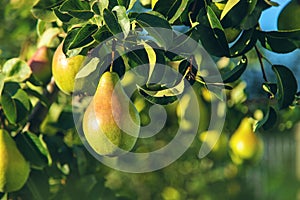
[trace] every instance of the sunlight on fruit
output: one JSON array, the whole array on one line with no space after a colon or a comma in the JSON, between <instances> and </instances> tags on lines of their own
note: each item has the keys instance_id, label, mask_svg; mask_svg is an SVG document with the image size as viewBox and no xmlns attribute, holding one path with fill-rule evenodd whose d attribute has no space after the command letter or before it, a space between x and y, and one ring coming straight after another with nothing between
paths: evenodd
<instances>
[{"instance_id":1,"label":"sunlight on fruit","mask_svg":"<svg viewBox=\"0 0 300 200\"><path fill-rule=\"evenodd\" d=\"M260 161L263 155L264 147L263 141L262 140L258 133L254 133L253 130L254 119L250 118L244 118L241 122L239 126L236 130L232 135L229 142L230 150L230 155L232 159L232 161L236 164L241 164L245 161L255 164L259 161Z\"/></svg>"},{"instance_id":2,"label":"sunlight on fruit","mask_svg":"<svg viewBox=\"0 0 300 200\"><path fill-rule=\"evenodd\" d=\"M164 200L180 200L181 198L179 191L172 187L167 187L163 190L162 194L161 194Z\"/></svg>"},{"instance_id":3,"label":"sunlight on fruit","mask_svg":"<svg viewBox=\"0 0 300 200\"><path fill-rule=\"evenodd\" d=\"M254 118L259 121L263 119L264 115L263 111L259 109L258 109L256 110L255 110L254 114Z\"/></svg>"}]
</instances>

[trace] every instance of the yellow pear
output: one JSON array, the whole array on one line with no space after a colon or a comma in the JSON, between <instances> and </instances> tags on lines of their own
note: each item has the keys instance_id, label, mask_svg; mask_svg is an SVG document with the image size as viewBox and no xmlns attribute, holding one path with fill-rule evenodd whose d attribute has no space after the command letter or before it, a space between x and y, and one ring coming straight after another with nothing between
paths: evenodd
<instances>
[{"instance_id":1,"label":"yellow pear","mask_svg":"<svg viewBox=\"0 0 300 200\"><path fill-rule=\"evenodd\" d=\"M94 96L87 108L84 114L83 121L83 131L87 142L94 151L101 155L110 156L118 156L131 150L135 144L140 130L140 119L139 114L134 105L124 91L119 79L118 73L112 72L105 72L100 79Z\"/></svg>"},{"instance_id":2,"label":"yellow pear","mask_svg":"<svg viewBox=\"0 0 300 200\"><path fill-rule=\"evenodd\" d=\"M230 154L232 159L234 163L238 164L242 164L245 161L250 161L250 163L255 163L259 161L262 157L263 153L263 148L264 148L262 139L256 134L253 131L252 127L254 120L251 118L244 118L237 129L233 134L230 139L229 144L231 150Z\"/></svg>"},{"instance_id":3,"label":"yellow pear","mask_svg":"<svg viewBox=\"0 0 300 200\"><path fill-rule=\"evenodd\" d=\"M0 192L4 192L3 193L16 191L22 188L26 182L28 178L30 170L29 163L25 159L18 149L14 141L6 130L0 129Z\"/></svg>"},{"instance_id":4,"label":"yellow pear","mask_svg":"<svg viewBox=\"0 0 300 200\"><path fill-rule=\"evenodd\" d=\"M52 73L55 81L59 89L65 93L66 94L71 94L74 90L75 81L75 77L85 59L85 56L81 55L77 55L72 57L67 58L62 49L63 45L64 44L60 44L57 48L53 56L52 65Z\"/></svg>"}]
</instances>

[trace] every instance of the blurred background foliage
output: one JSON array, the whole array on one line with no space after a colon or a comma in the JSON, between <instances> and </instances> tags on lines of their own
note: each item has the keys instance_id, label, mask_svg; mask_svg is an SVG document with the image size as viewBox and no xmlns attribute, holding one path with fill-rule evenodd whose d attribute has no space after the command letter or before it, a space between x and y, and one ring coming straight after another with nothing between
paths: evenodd
<instances>
[{"instance_id":1,"label":"blurred background foliage","mask_svg":"<svg viewBox=\"0 0 300 200\"><path fill-rule=\"evenodd\" d=\"M227 152L219 158L212 154L200 161L197 157L201 141L196 139L193 144L181 158L166 168L154 172L143 174L133 174L116 171L103 165L90 155L82 145L73 124L71 102L65 95L60 94L58 99L52 106L46 120L42 125L41 130L45 134L44 139L48 146L52 159L52 165L42 170L33 169L31 177L25 187L20 191L11 194L10 199L103 199L107 200L114 199L167 199L171 200L188 199L210 200L215 199L270 199L274 200L291 199L300 199L300 124L300 111L299 107L281 111L277 124L270 130L261 133L265 144L265 153L262 161L256 166L249 165L237 166L232 163ZM29 11L33 4L33 0L3 0L0 9L0 67L8 58L18 57L27 60L36 47L37 40L36 29L36 20ZM259 119L265 111L265 103L260 99L261 83L253 80L263 80L257 77L261 76L259 65L254 52L248 52L249 66L234 90L229 93L227 119L223 134L229 137L237 127L242 117L249 112ZM299 61L300 56L299 49L289 54L280 55L261 50L272 62L294 67L295 75L299 78ZM142 139L137 145L137 150L142 151L159 148L170 139L168 133L163 136L159 135L152 141L143 142ZM164 129L167 133L176 128L176 123L170 119L168 129ZM204 111L210 105L203 95L201 99ZM217 61L219 67L229 63L233 60L225 59ZM271 66L265 70L271 72ZM140 146L146 149L138 149Z\"/></svg>"}]
</instances>

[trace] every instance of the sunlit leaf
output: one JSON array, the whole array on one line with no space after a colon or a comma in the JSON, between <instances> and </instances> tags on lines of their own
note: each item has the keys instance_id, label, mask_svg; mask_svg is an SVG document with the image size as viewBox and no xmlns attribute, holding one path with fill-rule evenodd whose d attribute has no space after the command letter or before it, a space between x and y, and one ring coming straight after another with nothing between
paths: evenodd
<instances>
[{"instance_id":1,"label":"sunlit leaf","mask_svg":"<svg viewBox=\"0 0 300 200\"><path fill-rule=\"evenodd\" d=\"M7 61L6 61L2 69L3 75L4 73L6 77L5 80L7 81L11 81L22 82L29 78L31 74L31 70L28 64L24 61L19 58L13 58Z\"/></svg>"},{"instance_id":2,"label":"sunlit leaf","mask_svg":"<svg viewBox=\"0 0 300 200\"><path fill-rule=\"evenodd\" d=\"M91 59L88 63L84 65L76 75L76 79L81 78L87 77L88 76L95 71L97 67L99 62L100 62L99 58L95 57Z\"/></svg>"},{"instance_id":3,"label":"sunlit leaf","mask_svg":"<svg viewBox=\"0 0 300 200\"><path fill-rule=\"evenodd\" d=\"M50 154L48 150L46 145L41 136L39 137L35 134L28 131L27 132L21 133L16 136L16 142L18 146L22 151L22 153L26 159L30 162L31 166L32 167L36 169L42 169L49 164L50 164L51 159Z\"/></svg>"},{"instance_id":4,"label":"sunlit leaf","mask_svg":"<svg viewBox=\"0 0 300 200\"><path fill-rule=\"evenodd\" d=\"M167 49L172 45L173 39L173 35L169 33L171 33L171 27L167 20L164 19L153 14L145 13L140 13L136 18L138 24L148 32L150 36L154 38L159 46L164 48Z\"/></svg>"},{"instance_id":5,"label":"sunlit leaf","mask_svg":"<svg viewBox=\"0 0 300 200\"><path fill-rule=\"evenodd\" d=\"M118 21L121 28L124 34L125 39L128 35L130 30L130 21L126 12L126 8L122 6L118 6L114 7L113 10L111 10L116 12Z\"/></svg>"},{"instance_id":6,"label":"sunlit leaf","mask_svg":"<svg viewBox=\"0 0 300 200\"><path fill-rule=\"evenodd\" d=\"M274 98L277 92L277 84L275 83L263 83L262 87L265 92L267 92L270 98Z\"/></svg>"},{"instance_id":7,"label":"sunlit leaf","mask_svg":"<svg viewBox=\"0 0 300 200\"><path fill-rule=\"evenodd\" d=\"M92 42L93 40L92 34L93 34L97 31L98 27L97 25L93 24L86 24L86 25L80 28L77 32L69 47L69 49L73 49L82 47Z\"/></svg>"},{"instance_id":8,"label":"sunlit leaf","mask_svg":"<svg viewBox=\"0 0 300 200\"><path fill-rule=\"evenodd\" d=\"M147 52L149 63L149 71L148 78L146 83L149 83L150 80L155 67L156 59L156 54L152 47L145 42L143 44L145 48L146 53Z\"/></svg>"},{"instance_id":9,"label":"sunlit leaf","mask_svg":"<svg viewBox=\"0 0 300 200\"><path fill-rule=\"evenodd\" d=\"M240 0L228 0L227 3L226 3L224 8L221 14L220 19L221 21L227 13L235 6L239 3Z\"/></svg>"},{"instance_id":10,"label":"sunlit leaf","mask_svg":"<svg viewBox=\"0 0 300 200\"><path fill-rule=\"evenodd\" d=\"M245 70L246 70L247 66L247 57L245 56L244 55L238 63L237 66L233 68L234 69L228 72L223 75L222 76L223 82L226 83L230 83L235 81L238 80Z\"/></svg>"}]
</instances>

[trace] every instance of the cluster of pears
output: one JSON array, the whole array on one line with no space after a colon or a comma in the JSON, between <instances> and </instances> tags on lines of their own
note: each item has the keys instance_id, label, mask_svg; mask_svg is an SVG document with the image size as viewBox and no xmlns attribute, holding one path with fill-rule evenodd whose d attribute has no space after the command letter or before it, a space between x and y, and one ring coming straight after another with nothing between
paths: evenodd
<instances>
[{"instance_id":1,"label":"cluster of pears","mask_svg":"<svg viewBox=\"0 0 300 200\"><path fill-rule=\"evenodd\" d=\"M101 76L94 96L84 113L82 125L84 135L90 147L97 153L104 156L119 156L131 150L135 145L140 129L140 117L136 108L124 91L117 73L107 71Z\"/></svg>"},{"instance_id":2,"label":"cluster of pears","mask_svg":"<svg viewBox=\"0 0 300 200\"><path fill-rule=\"evenodd\" d=\"M249 163L254 164L261 160L261 159L263 155L264 147L262 139L255 132L254 134L253 127L254 119L247 117L243 119L242 120L239 126L233 134L229 140L230 154L232 161L236 164L241 164L245 162Z\"/></svg>"},{"instance_id":3,"label":"cluster of pears","mask_svg":"<svg viewBox=\"0 0 300 200\"><path fill-rule=\"evenodd\" d=\"M118 156L131 150L135 144L140 130L140 117L138 112L134 105L126 94L120 82L119 75L114 72L105 72L100 78L96 91L92 100L84 113L82 125L84 135L88 144L94 151L100 155L111 156ZM71 94L75 89L75 77L87 56L79 55L68 57L63 53L63 44L60 44L57 48L53 56L52 63L52 73L55 81L59 89L66 94Z\"/></svg>"},{"instance_id":4,"label":"cluster of pears","mask_svg":"<svg viewBox=\"0 0 300 200\"><path fill-rule=\"evenodd\" d=\"M18 149L14 141L11 137L9 133L3 129L0 129L0 192L4 193L16 191L22 188L26 182L29 176L30 168L29 164Z\"/></svg>"}]
</instances>

